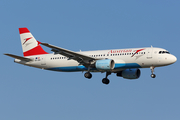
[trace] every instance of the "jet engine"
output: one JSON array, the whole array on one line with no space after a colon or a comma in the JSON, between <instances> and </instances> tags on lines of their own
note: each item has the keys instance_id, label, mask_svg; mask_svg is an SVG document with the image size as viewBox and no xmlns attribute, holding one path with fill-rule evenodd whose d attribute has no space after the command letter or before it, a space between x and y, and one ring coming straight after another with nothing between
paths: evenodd
<instances>
[{"instance_id":1,"label":"jet engine","mask_svg":"<svg viewBox=\"0 0 180 120\"><path fill-rule=\"evenodd\" d=\"M127 69L122 71L118 73L117 72L117 76L122 77L126 79L138 79L140 77L140 73L141 73L139 69Z\"/></svg>"},{"instance_id":2,"label":"jet engine","mask_svg":"<svg viewBox=\"0 0 180 120\"><path fill-rule=\"evenodd\" d=\"M110 59L106 59L102 60L97 60L95 64L95 67L99 70L110 70L114 69L115 64L114 60Z\"/></svg>"}]
</instances>

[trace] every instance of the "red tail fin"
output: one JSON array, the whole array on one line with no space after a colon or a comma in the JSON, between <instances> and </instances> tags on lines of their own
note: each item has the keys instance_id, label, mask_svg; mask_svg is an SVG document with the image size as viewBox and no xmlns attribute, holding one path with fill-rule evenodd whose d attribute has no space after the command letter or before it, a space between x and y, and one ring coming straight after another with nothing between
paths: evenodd
<instances>
[{"instance_id":1,"label":"red tail fin","mask_svg":"<svg viewBox=\"0 0 180 120\"><path fill-rule=\"evenodd\" d=\"M30 56L35 55L48 54L48 53L44 51L42 47L38 44L40 44L40 42L36 40L27 28L19 28L19 30L21 41L23 52L24 56Z\"/></svg>"}]
</instances>

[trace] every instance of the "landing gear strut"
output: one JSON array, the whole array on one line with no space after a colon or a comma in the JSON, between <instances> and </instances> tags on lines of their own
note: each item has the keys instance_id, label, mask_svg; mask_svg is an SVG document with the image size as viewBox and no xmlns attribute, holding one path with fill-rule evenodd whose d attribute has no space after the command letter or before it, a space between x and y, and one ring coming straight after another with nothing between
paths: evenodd
<instances>
[{"instance_id":1,"label":"landing gear strut","mask_svg":"<svg viewBox=\"0 0 180 120\"><path fill-rule=\"evenodd\" d=\"M157 76L154 74L154 68L156 67L152 66L150 68L151 70L151 74L152 72L151 77L154 78Z\"/></svg>"},{"instance_id":2,"label":"landing gear strut","mask_svg":"<svg viewBox=\"0 0 180 120\"><path fill-rule=\"evenodd\" d=\"M106 77L102 79L102 83L108 85L110 82L108 78L107 78L109 74L110 76L111 72L106 72Z\"/></svg>"}]
</instances>

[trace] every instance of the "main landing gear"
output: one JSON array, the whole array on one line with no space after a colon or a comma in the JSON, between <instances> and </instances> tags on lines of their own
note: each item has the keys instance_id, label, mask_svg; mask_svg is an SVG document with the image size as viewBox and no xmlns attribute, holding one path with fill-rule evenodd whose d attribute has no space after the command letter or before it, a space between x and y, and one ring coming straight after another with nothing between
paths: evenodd
<instances>
[{"instance_id":1,"label":"main landing gear","mask_svg":"<svg viewBox=\"0 0 180 120\"><path fill-rule=\"evenodd\" d=\"M108 85L110 82L111 81L107 78L109 74L110 76L111 72L106 72L106 77L102 79L102 83ZM92 74L90 72L86 72L84 75L85 78L91 79L92 78Z\"/></svg>"},{"instance_id":2,"label":"main landing gear","mask_svg":"<svg viewBox=\"0 0 180 120\"><path fill-rule=\"evenodd\" d=\"M154 68L156 67L151 66L150 68L151 70L151 74L152 72L151 77L154 78L157 76L154 74Z\"/></svg>"},{"instance_id":3,"label":"main landing gear","mask_svg":"<svg viewBox=\"0 0 180 120\"><path fill-rule=\"evenodd\" d=\"M107 78L109 74L110 76L111 72L106 72L106 77L102 79L102 83L108 85L110 82L111 81Z\"/></svg>"},{"instance_id":4,"label":"main landing gear","mask_svg":"<svg viewBox=\"0 0 180 120\"><path fill-rule=\"evenodd\" d=\"M92 67L88 67L88 73L87 71L84 75L85 78L91 79L92 78L92 74L89 72L91 68Z\"/></svg>"},{"instance_id":5,"label":"main landing gear","mask_svg":"<svg viewBox=\"0 0 180 120\"><path fill-rule=\"evenodd\" d=\"M92 78L92 74L89 72L87 72L84 74L85 78L91 79Z\"/></svg>"}]
</instances>

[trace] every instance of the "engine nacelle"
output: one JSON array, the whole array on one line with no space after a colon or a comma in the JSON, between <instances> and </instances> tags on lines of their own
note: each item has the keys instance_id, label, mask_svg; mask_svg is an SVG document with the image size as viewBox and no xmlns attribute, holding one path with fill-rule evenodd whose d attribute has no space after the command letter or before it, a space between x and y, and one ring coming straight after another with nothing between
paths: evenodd
<instances>
[{"instance_id":1,"label":"engine nacelle","mask_svg":"<svg viewBox=\"0 0 180 120\"><path fill-rule=\"evenodd\" d=\"M117 72L117 76L124 77L122 78L129 79L138 79L140 77L140 73L141 73L139 69L127 69L122 71L118 73Z\"/></svg>"},{"instance_id":2,"label":"engine nacelle","mask_svg":"<svg viewBox=\"0 0 180 120\"><path fill-rule=\"evenodd\" d=\"M100 70L110 70L114 69L115 64L114 60L110 59L106 59L102 60L97 60L95 64L95 67Z\"/></svg>"}]
</instances>

